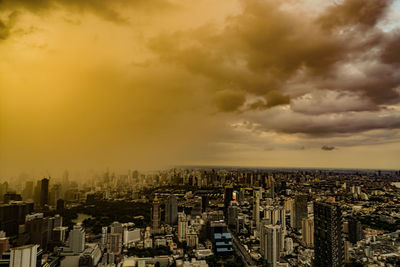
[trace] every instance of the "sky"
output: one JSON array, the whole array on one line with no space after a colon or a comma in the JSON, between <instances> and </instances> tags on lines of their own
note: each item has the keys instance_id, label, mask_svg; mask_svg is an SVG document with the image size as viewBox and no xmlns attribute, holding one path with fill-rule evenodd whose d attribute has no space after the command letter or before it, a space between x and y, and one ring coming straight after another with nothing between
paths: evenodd
<instances>
[{"instance_id":1,"label":"sky","mask_svg":"<svg viewBox=\"0 0 400 267\"><path fill-rule=\"evenodd\" d=\"M400 169L400 0L367 1L363 0L184 0L1 0L0 5L0 176L10 176L21 172L54 173L70 170L135 169L144 170L164 168L176 165L215 165L283 167L363 168Z\"/></svg>"}]
</instances>

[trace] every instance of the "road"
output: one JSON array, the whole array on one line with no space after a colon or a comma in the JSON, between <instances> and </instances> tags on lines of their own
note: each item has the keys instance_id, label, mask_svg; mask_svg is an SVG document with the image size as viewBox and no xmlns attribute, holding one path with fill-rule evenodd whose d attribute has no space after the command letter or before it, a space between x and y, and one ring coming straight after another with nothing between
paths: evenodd
<instances>
[{"instance_id":1,"label":"road","mask_svg":"<svg viewBox=\"0 0 400 267\"><path fill-rule=\"evenodd\" d=\"M240 255L242 259L245 263L247 267L253 267L257 266L256 262L253 260L248 252L243 246L234 234L228 229L229 233L231 233L233 241L233 246L236 252Z\"/></svg>"}]
</instances>

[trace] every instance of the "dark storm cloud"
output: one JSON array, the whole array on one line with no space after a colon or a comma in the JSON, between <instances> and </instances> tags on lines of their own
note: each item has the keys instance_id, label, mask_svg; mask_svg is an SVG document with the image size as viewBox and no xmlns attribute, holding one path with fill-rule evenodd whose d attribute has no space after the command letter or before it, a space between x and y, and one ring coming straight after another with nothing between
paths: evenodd
<instances>
[{"instance_id":1,"label":"dark storm cloud","mask_svg":"<svg viewBox=\"0 0 400 267\"><path fill-rule=\"evenodd\" d=\"M397 33L389 37L386 43L383 48L381 58L384 63L391 64L400 64L400 32L397 32Z\"/></svg>"},{"instance_id":2,"label":"dark storm cloud","mask_svg":"<svg viewBox=\"0 0 400 267\"><path fill-rule=\"evenodd\" d=\"M112 1L106 0L0 0L0 10L17 10L21 9L37 13L48 11L57 8L61 7L69 9L72 11L89 11L107 20L117 22L126 22L125 18L118 12L118 8L126 6L131 6L145 10L153 10L163 8L170 5L167 0L157 0L153 1L139 0L135 0L131 1L127 0L116 0Z\"/></svg>"},{"instance_id":3,"label":"dark storm cloud","mask_svg":"<svg viewBox=\"0 0 400 267\"><path fill-rule=\"evenodd\" d=\"M224 90L222 91L217 91L215 100L217 108L221 111L226 112L231 112L236 110L241 106L243 105L245 101L245 97L244 93L239 91Z\"/></svg>"},{"instance_id":4,"label":"dark storm cloud","mask_svg":"<svg viewBox=\"0 0 400 267\"><path fill-rule=\"evenodd\" d=\"M322 150L327 151L331 151L337 149L333 146L329 146L325 145L321 147Z\"/></svg>"},{"instance_id":5,"label":"dark storm cloud","mask_svg":"<svg viewBox=\"0 0 400 267\"><path fill-rule=\"evenodd\" d=\"M391 0L374 0L370 1L360 0L345 0L339 4L335 4L327 9L323 14L319 17L318 22L322 24L323 27L328 29L337 28L344 26L349 26L360 25L368 27L374 26L379 20L386 12L388 8L393 1Z\"/></svg>"},{"instance_id":6,"label":"dark storm cloud","mask_svg":"<svg viewBox=\"0 0 400 267\"><path fill-rule=\"evenodd\" d=\"M5 39L9 36L10 32L9 28L4 22L0 20L0 40L4 40Z\"/></svg>"}]
</instances>

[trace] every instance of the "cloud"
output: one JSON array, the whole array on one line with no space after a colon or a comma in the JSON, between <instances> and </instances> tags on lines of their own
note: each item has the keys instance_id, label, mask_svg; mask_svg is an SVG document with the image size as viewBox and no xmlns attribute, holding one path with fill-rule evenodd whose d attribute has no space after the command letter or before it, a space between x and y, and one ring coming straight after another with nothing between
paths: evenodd
<instances>
[{"instance_id":1,"label":"cloud","mask_svg":"<svg viewBox=\"0 0 400 267\"><path fill-rule=\"evenodd\" d=\"M4 40L9 36L10 32L9 28L7 26L4 22L0 20L0 40Z\"/></svg>"},{"instance_id":2,"label":"cloud","mask_svg":"<svg viewBox=\"0 0 400 267\"><path fill-rule=\"evenodd\" d=\"M0 9L7 10L25 10L36 13L48 12L60 8L65 8L71 11L85 12L86 11L91 12L101 17L106 20L119 23L127 21L121 14L121 7L131 7L146 11L161 10L171 6L171 3L167 0L152 0L154 1L138 0L129 1L127 0L116 0L112 1L104 0L83 0L85 1L77 0L2 0L0 3Z\"/></svg>"},{"instance_id":3,"label":"cloud","mask_svg":"<svg viewBox=\"0 0 400 267\"><path fill-rule=\"evenodd\" d=\"M331 151L337 149L333 146L329 146L325 145L321 147L321 150L327 151Z\"/></svg>"},{"instance_id":4,"label":"cloud","mask_svg":"<svg viewBox=\"0 0 400 267\"><path fill-rule=\"evenodd\" d=\"M215 98L216 105L219 110L225 112L229 112L236 111L239 107L243 105L245 101L245 96L243 92L237 91L227 90L217 91Z\"/></svg>"},{"instance_id":5,"label":"cloud","mask_svg":"<svg viewBox=\"0 0 400 267\"><path fill-rule=\"evenodd\" d=\"M324 28L330 29L345 26L349 26L360 25L364 26L369 27L376 25L379 20L383 17L388 9L388 7L392 4L392 0L369 1L359 0L343 0L338 4L334 4L330 7L328 7L324 13L319 17L318 22L322 24Z\"/></svg>"}]
</instances>

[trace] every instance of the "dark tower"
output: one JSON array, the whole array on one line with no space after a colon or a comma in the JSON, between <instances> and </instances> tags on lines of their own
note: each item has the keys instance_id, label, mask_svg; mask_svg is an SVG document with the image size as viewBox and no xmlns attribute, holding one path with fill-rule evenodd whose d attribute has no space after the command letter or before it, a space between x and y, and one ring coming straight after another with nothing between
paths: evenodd
<instances>
[{"instance_id":1,"label":"dark tower","mask_svg":"<svg viewBox=\"0 0 400 267\"><path fill-rule=\"evenodd\" d=\"M49 190L48 192L49 184L49 179L45 178L44 177L41 181L40 200L40 206L43 207L46 205L48 205L49 195Z\"/></svg>"},{"instance_id":2,"label":"dark tower","mask_svg":"<svg viewBox=\"0 0 400 267\"><path fill-rule=\"evenodd\" d=\"M227 211L231 201L233 200L233 187L231 186L227 186L225 187L224 198L224 212L226 219L227 217Z\"/></svg>"},{"instance_id":3,"label":"dark tower","mask_svg":"<svg viewBox=\"0 0 400 267\"><path fill-rule=\"evenodd\" d=\"M302 219L308 217L307 200L307 195L296 195L295 198L295 225L296 229L301 229L302 227Z\"/></svg>"},{"instance_id":4,"label":"dark tower","mask_svg":"<svg viewBox=\"0 0 400 267\"><path fill-rule=\"evenodd\" d=\"M312 266L337 267L344 266L344 243L342 237L342 213L339 205L335 203L318 202L314 202L314 240L315 258Z\"/></svg>"}]
</instances>

